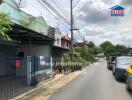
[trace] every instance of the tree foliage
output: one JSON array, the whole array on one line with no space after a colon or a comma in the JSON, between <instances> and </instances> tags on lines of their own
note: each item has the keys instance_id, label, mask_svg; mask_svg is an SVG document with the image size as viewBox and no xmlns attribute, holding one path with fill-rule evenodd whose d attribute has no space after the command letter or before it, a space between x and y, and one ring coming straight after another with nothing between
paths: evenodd
<instances>
[{"instance_id":1,"label":"tree foliage","mask_svg":"<svg viewBox=\"0 0 132 100\"><path fill-rule=\"evenodd\" d=\"M107 55L111 53L118 53L127 54L128 52L128 48L126 46L117 44L118 45L115 45L108 41L105 42L100 45L100 47L102 51L102 53L103 51L105 55Z\"/></svg>"},{"instance_id":2,"label":"tree foliage","mask_svg":"<svg viewBox=\"0 0 132 100\"><path fill-rule=\"evenodd\" d=\"M92 44L89 48L89 46L87 47L76 47L75 50L75 54L77 54L76 58L77 57L81 57L80 58L86 61L91 61L89 62L94 61L94 58L97 52L97 50L94 43L92 42L89 43Z\"/></svg>"},{"instance_id":3,"label":"tree foliage","mask_svg":"<svg viewBox=\"0 0 132 100\"><path fill-rule=\"evenodd\" d=\"M13 28L11 28L12 24L12 23L7 14L1 13L0 16L0 39L3 40L11 40L7 34L4 33L6 33Z\"/></svg>"},{"instance_id":4,"label":"tree foliage","mask_svg":"<svg viewBox=\"0 0 132 100\"><path fill-rule=\"evenodd\" d=\"M95 46L94 42L90 41L88 43L88 47L91 48L95 48Z\"/></svg>"},{"instance_id":5,"label":"tree foliage","mask_svg":"<svg viewBox=\"0 0 132 100\"><path fill-rule=\"evenodd\" d=\"M128 53L128 48L126 46L117 44L115 47L116 51L122 53Z\"/></svg>"}]
</instances>

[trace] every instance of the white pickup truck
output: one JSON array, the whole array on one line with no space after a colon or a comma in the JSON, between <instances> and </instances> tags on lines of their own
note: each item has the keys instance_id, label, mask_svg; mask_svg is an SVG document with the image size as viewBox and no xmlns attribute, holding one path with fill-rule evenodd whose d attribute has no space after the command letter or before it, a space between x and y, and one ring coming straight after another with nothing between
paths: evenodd
<instances>
[{"instance_id":1,"label":"white pickup truck","mask_svg":"<svg viewBox=\"0 0 132 100\"><path fill-rule=\"evenodd\" d=\"M119 56L121 57L117 57L115 61L115 63L113 67L113 74L114 74L116 79L118 80L125 79L126 81L126 71L128 67L132 65L132 56Z\"/></svg>"}]
</instances>

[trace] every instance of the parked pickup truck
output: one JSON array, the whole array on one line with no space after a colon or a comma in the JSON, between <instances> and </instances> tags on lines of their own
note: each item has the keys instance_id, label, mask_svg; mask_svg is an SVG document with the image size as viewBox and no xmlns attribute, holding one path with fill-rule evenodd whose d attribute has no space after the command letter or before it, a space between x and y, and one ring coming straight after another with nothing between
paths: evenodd
<instances>
[{"instance_id":1,"label":"parked pickup truck","mask_svg":"<svg viewBox=\"0 0 132 100\"><path fill-rule=\"evenodd\" d=\"M107 68L110 70L112 70L114 63L114 62L116 58L116 56L109 56L107 62Z\"/></svg>"},{"instance_id":2,"label":"parked pickup truck","mask_svg":"<svg viewBox=\"0 0 132 100\"><path fill-rule=\"evenodd\" d=\"M119 56L121 57L117 57L115 61L115 63L113 67L113 73L116 79L118 80L125 79L126 81L127 72L127 68L132 65L132 56Z\"/></svg>"},{"instance_id":3,"label":"parked pickup truck","mask_svg":"<svg viewBox=\"0 0 132 100\"><path fill-rule=\"evenodd\" d=\"M107 56L107 68L111 70L112 70L113 66L115 63L114 64L116 57L123 55L118 52L116 53L112 53L108 55Z\"/></svg>"}]
</instances>

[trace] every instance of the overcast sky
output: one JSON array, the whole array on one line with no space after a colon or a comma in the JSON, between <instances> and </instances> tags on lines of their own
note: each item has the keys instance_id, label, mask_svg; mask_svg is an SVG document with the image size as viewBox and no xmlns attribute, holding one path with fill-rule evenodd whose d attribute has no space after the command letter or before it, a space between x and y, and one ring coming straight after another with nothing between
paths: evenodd
<instances>
[{"instance_id":1,"label":"overcast sky","mask_svg":"<svg viewBox=\"0 0 132 100\"><path fill-rule=\"evenodd\" d=\"M75 31L74 35L78 41L82 41L83 36L85 39L86 40L95 42L98 45L103 42L106 41L110 41L115 44L124 44L132 47L132 0L80 0L79 4L74 9L74 22L77 27L80 28L80 33L76 32ZM42 15L46 21L48 25L53 26L59 27L62 32L64 33L68 33L69 29L69 27L65 21L63 21L63 24L59 21L51 14L45 8L39 1L42 1L40 0L24 0L22 1L27 1L25 8L21 9L35 16L39 16ZM70 0L46 0L57 10L63 12L64 15L68 18L70 18ZM112 17L110 14L110 8L116 5L120 5L124 7L125 9L125 16L123 17ZM73 0L73 4L75 4L77 0ZM52 2L54 2L58 5L56 8L56 5Z\"/></svg>"}]
</instances>

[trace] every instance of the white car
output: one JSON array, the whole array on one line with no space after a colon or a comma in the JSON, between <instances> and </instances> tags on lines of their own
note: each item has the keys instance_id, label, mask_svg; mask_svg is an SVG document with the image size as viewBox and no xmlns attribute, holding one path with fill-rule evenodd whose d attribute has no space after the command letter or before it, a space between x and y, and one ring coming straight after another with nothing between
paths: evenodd
<instances>
[{"instance_id":1,"label":"white car","mask_svg":"<svg viewBox=\"0 0 132 100\"><path fill-rule=\"evenodd\" d=\"M132 57L130 56L119 56L121 57L117 57L115 61L115 63L113 67L113 74L114 74L116 79L118 80L125 79L126 81L127 73L127 68L132 65Z\"/></svg>"}]
</instances>

